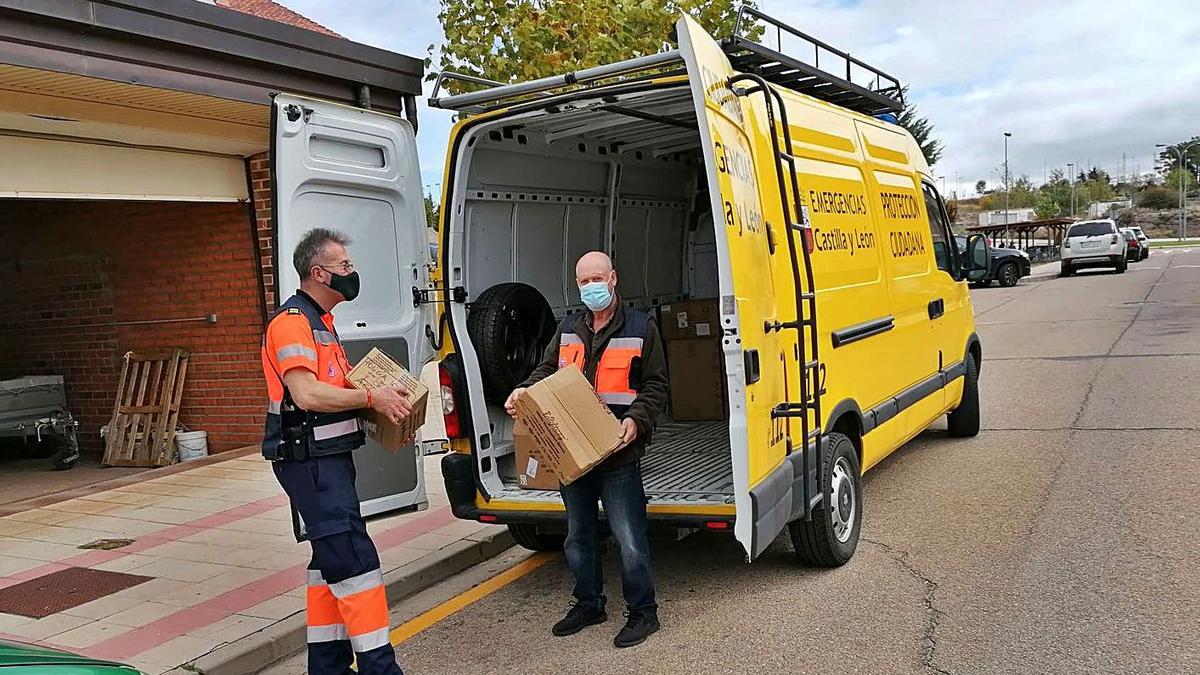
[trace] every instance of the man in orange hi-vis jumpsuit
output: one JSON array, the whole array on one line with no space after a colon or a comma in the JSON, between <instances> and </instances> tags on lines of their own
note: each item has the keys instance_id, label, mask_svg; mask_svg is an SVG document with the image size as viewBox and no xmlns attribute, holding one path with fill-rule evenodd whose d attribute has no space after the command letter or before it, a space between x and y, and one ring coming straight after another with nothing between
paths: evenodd
<instances>
[{"instance_id":1,"label":"man in orange hi-vis jumpsuit","mask_svg":"<svg viewBox=\"0 0 1200 675\"><path fill-rule=\"evenodd\" d=\"M307 608L308 672L312 675L346 675L357 654L358 673L402 675L389 639L389 612L377 552L361 516L351 451L366 443L356 415L362 408L371 408L397 421L412 413L403 388L367 390L348 389L345 376L351 368L334 327L331 309L341 301L351 301L358 295L359 279L346 250L350 240L338 232L316 228L305 235L294 251L293 263L301 279L301 287L268 321L262 352L263 367L268 386L269 404L262 449L264 457L272 462L275 475L302 519L313 551L308 571Z\"/></svg>"}]
</instances>

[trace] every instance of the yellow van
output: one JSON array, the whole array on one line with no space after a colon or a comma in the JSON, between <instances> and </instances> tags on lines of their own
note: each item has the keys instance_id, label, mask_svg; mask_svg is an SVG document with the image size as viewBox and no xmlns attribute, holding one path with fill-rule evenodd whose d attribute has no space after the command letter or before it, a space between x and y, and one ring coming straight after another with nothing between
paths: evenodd
<instances>
[{"instance_id":1,"label":"yellow van","mask_svg":"<svg viewBox=\"0 0 1200 675\"><path fill-rule=\"evenodd\" d=\"M979 429L978 375L982 356L966 283L987 273L985 241L974 236L961 260L929 168L910 134L877 116L902 110L899 81L752 9L744 9L734 34L719 44L687 16L676 24L678 50L536 81L504 86L443 73L429 104L462 113L449 139L435 277L418 264L399 265L398 299L411 284L412 304L355 323L416 364L436 350L448 453L441 461L447 490L456 517L508 525L518 543L537 550L560 546L566 521L558 492L519 486L512 421L502 408L504 397L533 368L560 318L581 308L572 268L581 253L597 249L612 253L622 302L667 317L679 303L711 302L704 326L713 339L719 406L716 420L663 419L641 467L653 524L731 532L752 561L787 528L802 560L826 567L846 562L855 551L864 512L860 475L945 414L953 436L973 436ZM378 199L361 199L364 217L392 204L392 222L417 207L388 181L413 182L416 164L391 166L391 155L411 146L411 129L394 117L394 133L365 111L334 111L277 97L278 137L324 111L321 131L309 131L306 147L314 167L337 154L340 171L373 176ZM769 33L806 43L819 55L811 65L741 35L754 22L768 22ZM354 250L359 267L424 244L405 234ZM481 90L438 97L444 81L457 77L485 85ZM339 124L342 142L335 151L330 140ZM680 358L668 339L667 359Z\"/></svg>"}]
</instances>

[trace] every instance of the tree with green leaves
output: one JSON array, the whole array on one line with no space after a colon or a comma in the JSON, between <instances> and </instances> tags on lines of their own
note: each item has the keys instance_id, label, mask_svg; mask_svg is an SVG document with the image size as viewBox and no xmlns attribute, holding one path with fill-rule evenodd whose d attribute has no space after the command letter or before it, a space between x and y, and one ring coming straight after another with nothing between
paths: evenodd
<instances>
[{"instance_id":1,"label":"tree with green leaves","mask_svg":"<svg viewBox=\"0 0 1200 675\"><path fill-rule=\"evenodd\" d=\"M978 180L975 185L975 190L976 194L981 195L986 194L987 190L987 184L986 180Z\"/></svg>"},{"instance_id":2,"label":"tree with green leaves","mask_svg":"<svg viewBox=\"0 0 1200 675\"><path fill-rule=\"evenodd\" d=\"M1195 179L1192 173L1188 170L1179 167L1178 166L1165 175L1164 186L1169 189L1178 192L1182 186L1184 193L1188 192L1195 184Z\"/></svg>"},{"instance_id":3,"label":"tree with green leaves","mask_svg":"<svg viewBox=\"0 0 1200 675\"><path fill-rule=\"evenodd\" d=\"M431 195L426 194L424 198L424 203L427 227L436 230L440 230L440 205L436 203Z\"/></svg>"},{"instance_id":4,"label":"tree with green leaves","mask_svg":"<svg viewBox=\"0 0 1200 675\"><path fill-rule=\"evenodd\" d=\"M715 37L731 35L741 2L733 0L671 0L652 2L645 0L440 0L439 18L446 38L442 46L429 45L430 64L436 68L508 83L525 81L661 52L671 47L668 38L681 11L691 16ZM451 81L450 91L458 93L470 87ZM761 27L744 33L752 37L761 34Z\"/></svg>"},{"instance_id":5,"label":"tree with green leaves","mask_svg":"<svg viewBox=\"0 0 1200 675\"><path fill-rule=\"evenodd\" d=\"M1187 149L1186 156L1192 166L1200 166L1200 136L1195 136L1190 139L1172 144L1161 150L1159 157L1164 175L1168 174L1177 168L1180 161L1180 155L1188 145L1192 146Z\"/></svg>"},{"instance_id":6,"label":"tree with green leaves","mask_svg":"<svg viewBox=\"0 0 1200 675\"><path fill-rule=\"evenodd\" d=\"M1039 219L1043 219L1052 218L1058 216L1062 210L1062 206L1049 191L1042 190L1038 192L1034 206L1035 211Z\"/></svg>"},{"instance_id":7,"label":"tree with green leaves","mask_svg":"<svg viewBox=\"0 0 1200 675\"><path fill-rule=\"evenodd\" d=\"M898 117L898 124L907 130L918 144L928 164L934 166L943 153L943 145L940 140L932 137L934 128L927 118L920 115L915 107L908 104ZM906 101L908 97L908 87L904 86L901 90Z\"/></svg>"}]
</instances>

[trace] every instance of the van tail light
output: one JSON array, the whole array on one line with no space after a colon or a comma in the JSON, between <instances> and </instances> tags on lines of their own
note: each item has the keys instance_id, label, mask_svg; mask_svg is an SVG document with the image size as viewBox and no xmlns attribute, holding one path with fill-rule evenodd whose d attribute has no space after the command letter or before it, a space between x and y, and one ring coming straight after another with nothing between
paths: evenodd
<instances>
[{"instance_id":1,"label":"van tail light","mask_svg":"<svg viewBox=\"0 0 1200 675\"><path fill-rule=\"evenodd\" d=\"M456 406L451 376L447 368L443 365L439 365L439 379L441 390L442 409L447 438L453 439L462 437L462 430Z\"/></svg>"},{"instance_id":2,"label":"van tail light","mask_svg":"<svg viewBox=\"0 0 1200 675\"><path fill-rule=\"evenodd\" d=\"M482 514L478 515L478 522L490 523L494 523L498 522L498 518L496 515L488 514Z\"/></svg>"},{"instance_id":3,"label":"van tail light","mask_svg":"<svg viewBox=\"0 0 1200 675\"><path fill-rule=\"evenodd\" d=\"M1128 248L1136 248L1136 242L1135 240L1132 240L1128 241Z\"/></svg>"},{"instance_id":4,"label":"van tail light","mask_svg":"<svg viewBox=\"0 0 1200 675\"><path fill-rule=\"evenodd\" d=\"M730 529L730 523L727 521L706 521L704 524L706 529L716 531L726 531Z\"/></svg>"},{"instance_id":5,"label":"van tail light","mask_svg":"<svg viewBox=\"0 0 1200 675\"><path fill-rule=\"evenodd\" d=\"M806 250L811 255L815 249L815 240L812 228L810 227L803 227L803 239Z\"/></svg>"}]
</instances>

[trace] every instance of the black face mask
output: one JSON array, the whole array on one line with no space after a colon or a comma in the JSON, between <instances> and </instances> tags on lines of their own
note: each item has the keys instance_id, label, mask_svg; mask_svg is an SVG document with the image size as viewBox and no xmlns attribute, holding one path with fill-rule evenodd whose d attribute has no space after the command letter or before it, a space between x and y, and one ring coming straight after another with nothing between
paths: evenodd
<instances>
[{"instance_id":1,"label":"black face mask","mask_svg":"<svg viewBox=\"0 0 1200 675\"><path fill-rule=\"evenodd\" d=\"M340 275L330 272L331 279L327 285L333 290L343 296L346 301L352 301L359 295L360 289L360 278L357 270L345 275Z\"/></svg>"}]
</instances>

